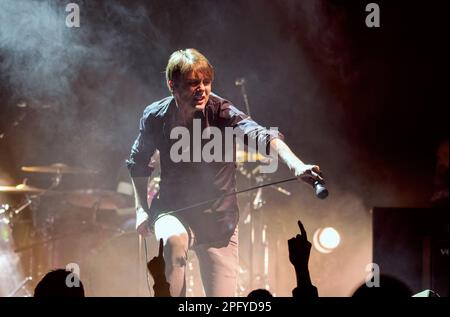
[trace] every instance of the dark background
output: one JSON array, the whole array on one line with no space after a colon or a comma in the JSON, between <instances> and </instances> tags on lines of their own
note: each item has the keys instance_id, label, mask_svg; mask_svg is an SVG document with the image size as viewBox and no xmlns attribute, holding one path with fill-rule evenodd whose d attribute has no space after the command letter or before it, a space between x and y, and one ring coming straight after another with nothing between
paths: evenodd
<instances>
[{"instance_id":1,"label":"dark background","mask_svg":"<svg viewBox=\"0 0 450 317\"><path fill-rule=\"evenodd\" d=\"M230 0L226 1L73 1L80 6L80 28L66 28L65 1L33 1L15 0L0 2L0 124L0 180L4 186L19 183L25 178L35 186L49 186L50 176L23 173L19 167L27 165L47 165L58 162L100 170L96 176L64 176L61 188L101 188L115 190L118 181L126 176L123 163L137 134L138 120L147 104L168 95L163 73L168 57L174 50L193 47L204 53L215 67L216 75L213 90L245 110L242 94L235 84L236 78L245 77L252 117L262 125L278 127L295 153L306 162L321 165L331 193L326 201L318 201L304 184L286 184L293 195L289 197L267 191L268 208L277 210L276 214L282 225L281 242L296 232L296 219L302 218L309 231L326 224L340 229L343 236L343 249L353 253L349 258L335 258L330 265L313 274L325 294L345 295L365 275L364 264L370 262L370 211L373 206L400 206L425 207L430 205L438 144L448 137L448 1L377 1L381 11L381 28L368 28L365 24L367 1ZM344 264L343 278L321 285L336 264ZM284 166L272 178L277 179L290 175ZM312 263L320 262L319 254L313 254ZM351 281L342 287L344 277ZM26 102L26 108L17 107L22 102Z\"/></svg>"}]
</instances>

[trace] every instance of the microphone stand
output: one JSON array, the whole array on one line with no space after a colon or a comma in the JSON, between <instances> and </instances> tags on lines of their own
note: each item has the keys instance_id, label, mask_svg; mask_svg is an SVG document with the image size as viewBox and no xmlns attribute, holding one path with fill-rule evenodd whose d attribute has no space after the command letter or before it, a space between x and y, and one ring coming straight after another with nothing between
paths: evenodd
<instances>
[{"instance_id":1,"label":"microphone stand","mask_svg":"<svg viewBox=\"0 0 450 317\"><path fill-rule=\"evenodd\" d=\"M34 267L35 265L40 266L39 261L36 260L40 254L36 254L35 246L45 245L47 250L47 264L51 267L53 266L54 246L55 237L52 237L51 231L46 227L42 228L42 232L44 239L15 249L14 252L19 253L31 249L31 254L29 258L29 274L15 290L10 294L13 296L30 281L38 280L40 273L37 267L37 273ZM39 199L44 196L60 184L62 177L62 173L58 170L56 174L52 179L51 185L44 191L35 195L26 195L26 201L12 210L9 214L10 224L14 226L13 218L29 206L33 209L33 203L39 203ZM32 212L32 216L33 226L38 225L37 215L36 212ZM26 185L26 179L22 182Z\"/></svg>"},{"instance_id":2,"label":"microphone stand","mask_svg":"<svg viewBox=\"0 0 450 317\"><path fill-rule=\"evenodd\" d=\"M30 276L28 276L20 282L18 286L7 295L5 296L8 297L13 297L22 289L23 289L28 282L32 281L32 277ZM29 293L27 297L31 296Z\"/></svg>"},{"instance_id":3,"label":"microphone stand","mask_svg":"<svg viewBox=\"0 0 450 317\"><path fill-rule=\"evenodd\" d=\"M250 226L250 237L249 260L249 289L250 291L254 289L253 281L258 277L263 279L263 288L267 289L269 288L268 273L268 256L267 225L262 223L262 217L261 213L257 214L257 210L261 209L265 203L263 196L263 188L261 186L264 182L265 179L262 175L256 176L256 173L259 172L259 166L251 172L244 172L246 177L258 187L253 199L251 193L249 196L249 215L248 215ZM251 116L250 106L246 89L246 82L245 78L239 78L235 80L235 85L240 87L241 92L245 104L247 115ZM259 263L262 261L255 261L255 255L259 253L254 250L259 247L262 247L263 255L263 268L262 272L256 272L261 274L255 275L255 263ZM278 190L282 188L271 185L272 188Z\"/></svg>"},{"instance_id":4,"label":"microphone stand","mask_svg":"<svg viewBox=\"0 0 450 317\"><path fill-rule=\"evenodd\" d=\"M251 116L250 109L247 92L246 91L246 82L245 78L238 78L237 80L236 78L235 84L236 86L240 86L241 88L241 92L243 96L244 102L246 109L247 115L250 116Z\"/></svg>"}]
</instances>

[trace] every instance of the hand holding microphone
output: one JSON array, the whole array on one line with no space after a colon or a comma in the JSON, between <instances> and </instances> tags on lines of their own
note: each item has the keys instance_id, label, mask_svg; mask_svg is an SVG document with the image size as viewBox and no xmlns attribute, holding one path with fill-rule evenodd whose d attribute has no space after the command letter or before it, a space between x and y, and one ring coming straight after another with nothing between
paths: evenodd
<instances>
[{"instance_id":1,"label":"hand holding microphone","mask_svg":"<svg viewBox=\"0 0 450 317\"><path fill-rule=\"evenodd\" d=\"M321 172L319 166L315 165L303 164L302 166L296 169L295 174L298 177L303 181L313 186L316 196L321 199L325 199L329 194L327 189L325 186L324 180Z\"/></svg>"}]
</instances>

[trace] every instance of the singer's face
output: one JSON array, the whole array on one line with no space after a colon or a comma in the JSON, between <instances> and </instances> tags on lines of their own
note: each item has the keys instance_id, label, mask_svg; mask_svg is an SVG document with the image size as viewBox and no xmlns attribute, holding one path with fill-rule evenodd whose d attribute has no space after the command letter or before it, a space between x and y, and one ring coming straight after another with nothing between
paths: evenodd
<instances>
[{"instance_id":1,"label":"singer's face","mask_svg":"<svg viewBox=\"0 0 450 317\"><path fill-rule=\"evenodd\" d=\"M173 94L176 99L178 105L182 107L187 107L190 109L203 110L208 102L211 91L211 87L212 81L203 74L198 72L191 71L183 77L174 82L173 89Z\"/></svg>"}]
</instances>

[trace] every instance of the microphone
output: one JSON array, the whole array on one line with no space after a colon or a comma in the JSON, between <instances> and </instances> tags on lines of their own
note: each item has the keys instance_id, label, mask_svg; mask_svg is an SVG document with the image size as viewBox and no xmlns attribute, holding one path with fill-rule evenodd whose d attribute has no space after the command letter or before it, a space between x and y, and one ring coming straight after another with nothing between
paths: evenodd
<instances>
[{"instance_id":1,"label":"microphone","mask_svg":"<svg viewBox=\"0 0 450 317\"><path fill-rule=\"evenodd\" d=\"M316 196L320 199L324 199L327 198L329 193L327 189L324 185L323 181L316 180L318 181L315 181L313 186L315 191Z\"/></svg>"},{"instance_id":2,"label":"microphone","mask_svg":"<svg viewBox=\"0 0 450 317\"><path fill-rule=\"evenodd\" d=\"M237 78L235 81L235 85L238 86L240 86L245 85L246 81L245 82L245 78Z\"/></svg>"}]
</instances>

